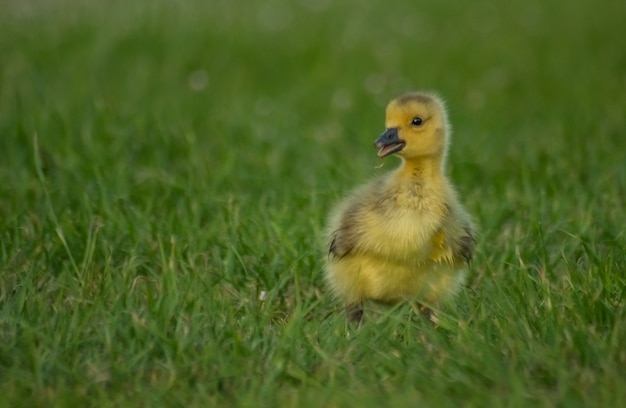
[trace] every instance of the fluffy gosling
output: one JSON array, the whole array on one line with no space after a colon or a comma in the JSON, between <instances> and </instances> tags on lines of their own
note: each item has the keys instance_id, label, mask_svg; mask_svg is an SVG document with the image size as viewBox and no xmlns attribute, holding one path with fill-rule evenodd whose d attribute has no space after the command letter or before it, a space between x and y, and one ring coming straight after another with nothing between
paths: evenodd
<instances>
[{"instance_id":1,"label":"fluffy gosling","mask_svg":"<svg viewBox=\"0 0 626 408\"><path fill-rule=\"evenodd\" d=\"M367 300L391 304L401 301L415 301L422 312L434 320L433 314L425 305L438 305L459 291L465 277L465 266L471 260L475 243L474 228L470 217L459 201L453 186L445 174L445 165L450 129L444 104L436 95L418 92L403 95L391 101L386 108L386 131L374 142L380 158L396 153L403 160L399 168L357 189L338 206L331 217L328 228L328 254L324 276L335 294L345 301L350 320L359 322L363 314L362 303Z\"/></svg>"}]
</instances>

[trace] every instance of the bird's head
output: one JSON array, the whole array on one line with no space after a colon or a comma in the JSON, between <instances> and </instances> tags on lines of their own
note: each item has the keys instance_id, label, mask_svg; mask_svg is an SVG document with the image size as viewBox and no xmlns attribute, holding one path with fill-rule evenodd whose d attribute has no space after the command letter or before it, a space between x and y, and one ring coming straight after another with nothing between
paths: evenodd
<instances>
[{"instance_id":1,"label":"bird's head","mask_svg":"<svg viewBox=\"0 0 626 408\"><path fill-rule=\"evenodd\" d=\"M405 94L391 101L386 107L386 130L376 141L374 146L379 149L378 154L381 158L394 153L408 160L444 156L447 148L449 126L446 112L443 102L435 95L420 92Z\"/></svg>"}]
</instances>

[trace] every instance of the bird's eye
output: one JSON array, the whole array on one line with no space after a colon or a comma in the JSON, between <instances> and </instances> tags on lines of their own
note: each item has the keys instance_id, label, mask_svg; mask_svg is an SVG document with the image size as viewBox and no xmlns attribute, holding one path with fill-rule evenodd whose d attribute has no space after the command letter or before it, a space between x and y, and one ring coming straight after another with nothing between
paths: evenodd
<instances>
[{"instance_id":1,"label":"bird's eye","mask_svg":"<svg viewBox=\"0 0 626 408\"><path fill-rule=\"evenodd\" d=\"M412 120L411 125L416 126L421 126L423 123L423 119L420 117L414 117Z\"/></svg>"}]
</instances>

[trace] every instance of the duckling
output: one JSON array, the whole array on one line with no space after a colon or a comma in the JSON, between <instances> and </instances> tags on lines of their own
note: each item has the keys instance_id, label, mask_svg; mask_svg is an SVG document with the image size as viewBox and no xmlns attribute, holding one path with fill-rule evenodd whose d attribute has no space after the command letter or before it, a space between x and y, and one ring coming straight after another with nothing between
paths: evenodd
<instances>
[{"instance_id":1,"label":"duckling","mask_svg":"<svg viewBox=\"0 0 626 408\"><path fill-rule=\"evenodd\" d=\"M344 299L350 321L360 321L363 314L363 301L370 300L391 305L401 301L417 301L419 310L435 322L436 318L428 306L437 306L458 292L465 279L465 266L471 260L475 244L475 234L472 220L458 199L456 191L445 173L446 156L450 137L450 128L444 103L434 93L414 92L394 98L386 107L386 129L374 143L380 158L395 154L403 161L397 170L376 179L356 190L337 206L330 218L328 228L328 255L325 267L325 278L336 296Z\"/></svg>"}]
</instances>

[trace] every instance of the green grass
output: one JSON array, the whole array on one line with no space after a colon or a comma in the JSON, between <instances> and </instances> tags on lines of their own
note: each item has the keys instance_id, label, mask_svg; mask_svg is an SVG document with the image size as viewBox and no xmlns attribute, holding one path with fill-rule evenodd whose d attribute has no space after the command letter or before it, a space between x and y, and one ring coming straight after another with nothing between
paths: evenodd
<instances>
[{"instance_id":1,"label":"green grass","mask_svg":"<svg viewBox=\"0 0 626 408\"><path fill-rule=\"evenodd\" d=\"M0 5L0 406L442 406L617 406L626 399L626 232L626 42L623 31L626 8L624 1L489 2L358 2L303 1L225 2L24 0ZM437 328L414 319L406 306L389 309L371 306L363 327L347 327L341 308L324 287L322 233L327 212L350 188L397 165L389 158L381 170L371 143L383 129L383 108L388 99L410 89L434 89L447 99L455 132L448 169L482 233L468 284Z\"/></svg>"}]
</instances>

